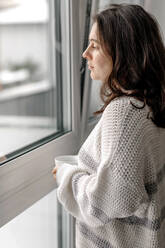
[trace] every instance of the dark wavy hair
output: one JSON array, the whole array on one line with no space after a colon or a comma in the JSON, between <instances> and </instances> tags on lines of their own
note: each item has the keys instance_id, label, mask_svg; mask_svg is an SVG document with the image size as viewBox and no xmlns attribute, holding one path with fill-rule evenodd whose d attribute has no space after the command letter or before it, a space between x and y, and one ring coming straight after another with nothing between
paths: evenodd
<instances>
[{"instance_id":1,"label":"dark wavy hair","mask_svg":"<svg viewBox=\"0 0 165 248\"><path fill-rule=\"evenodd\" d=\"M122 96L131 96L143 102L144 104L142 108L147 104L152 112L152 117L150 117L154 123L159 127L165 128L165 47L160 32L158 23L152 15L148 13L139 5L121 4L113 4L106 9L95 15L94 20L97 24L98 30L98 36L104 53L112 57L113 63L113 69L107 81L103 83L100 92L100 96L104 103L101 109L93 113L96 115L102 113L106 107L114 98ZM132 104L135 108L136 106Z\"/></svg>"}]
</instances>

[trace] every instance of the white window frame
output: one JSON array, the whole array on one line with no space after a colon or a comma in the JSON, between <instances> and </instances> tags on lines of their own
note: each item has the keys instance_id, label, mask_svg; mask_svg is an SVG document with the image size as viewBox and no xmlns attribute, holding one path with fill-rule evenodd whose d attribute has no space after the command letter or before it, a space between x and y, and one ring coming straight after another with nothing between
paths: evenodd
<instances>
[{"instance_id":1,"label":"white window frame","mask_svg":"<svg viewBox=\"0 0 165 248\"><path fill-rule=\"evenodd\" d=\"M75 154L78 152L80 145L80 132L79 134L80 126L80 95L79 60L79 44L78 39L79 35L77 26L79 22L79 4L77 0L71 0L70 5L71 17L70 15L71 39L71 80L72 92L71 97L72 105L72 131L43 145L12 160L1 165L0 168L0 228L27 208L43 197L55 188L55 181L51 172L54 166L54 158L59 155L64 154Z\"/></svg>"}]
</instances>

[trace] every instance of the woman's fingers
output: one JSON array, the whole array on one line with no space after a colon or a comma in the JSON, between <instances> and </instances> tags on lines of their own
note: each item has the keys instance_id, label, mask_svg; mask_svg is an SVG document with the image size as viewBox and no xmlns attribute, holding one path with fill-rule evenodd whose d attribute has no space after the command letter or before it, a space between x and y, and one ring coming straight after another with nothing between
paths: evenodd
<instances>
[{"instance_id":1,"label":"woman's fingers","mask_svg":"<svg viewBox=\"0 0 165 248\"><path fill-rule=\"evenodd\" d=\"M53 167L52 173L55 179L56 179L57 167L55 167L54 169Z\"/></svg>"},{"instance_id":2,"label":"woman's fingers","mask_svg":"<svg viewBox=\"0 0 165 248\"><path fill-rule=\"evenodd\" d=\"M57 172L57 168L55 168L57 167L53 168L52 172L53 174Z\"/></svg>"}]
</instances>

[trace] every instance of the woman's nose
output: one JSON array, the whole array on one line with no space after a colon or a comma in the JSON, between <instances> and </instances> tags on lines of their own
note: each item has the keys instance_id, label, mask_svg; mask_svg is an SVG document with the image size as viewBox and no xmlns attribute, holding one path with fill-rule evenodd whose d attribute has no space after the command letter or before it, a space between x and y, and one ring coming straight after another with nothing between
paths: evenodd
<instances>
[{"instance_id":1,"label":"woman's nose","mask_svg":"<svg viewBox=\"0 0 165 248\"><path fill-rule=\"evenodd\" d=\"M88 46L84 52L83 51L82 57L86 59L88 59L90 55L89 56Z\"/></svg>"},{"instance_id":2,"label":"woman's nose","mask_svg":"<svg viewBox=\"0 0 165 248\"><path fill-rule=\"evenodd\" d=\"M83 52L82 57L86 59L87 59L87 51L86 53L87 49Z\"/></svg>"}]
</instances>

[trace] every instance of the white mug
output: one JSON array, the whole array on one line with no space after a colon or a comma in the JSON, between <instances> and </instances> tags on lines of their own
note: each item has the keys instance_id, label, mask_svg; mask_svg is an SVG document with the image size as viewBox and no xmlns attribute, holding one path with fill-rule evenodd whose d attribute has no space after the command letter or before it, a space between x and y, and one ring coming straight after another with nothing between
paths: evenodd
<instances>
[{"instance_id":1,"label":"white mug","mask_svg":"<svg viewBox=\"0 0 165 248\"><path fill-rule=\"evenodd\" d=\"M59 166L65 163L72 165L77 165L78 163L78 155L60 155L62 156L57 156L55 159L55 165Z\"/></svg>"}]
</instances>

